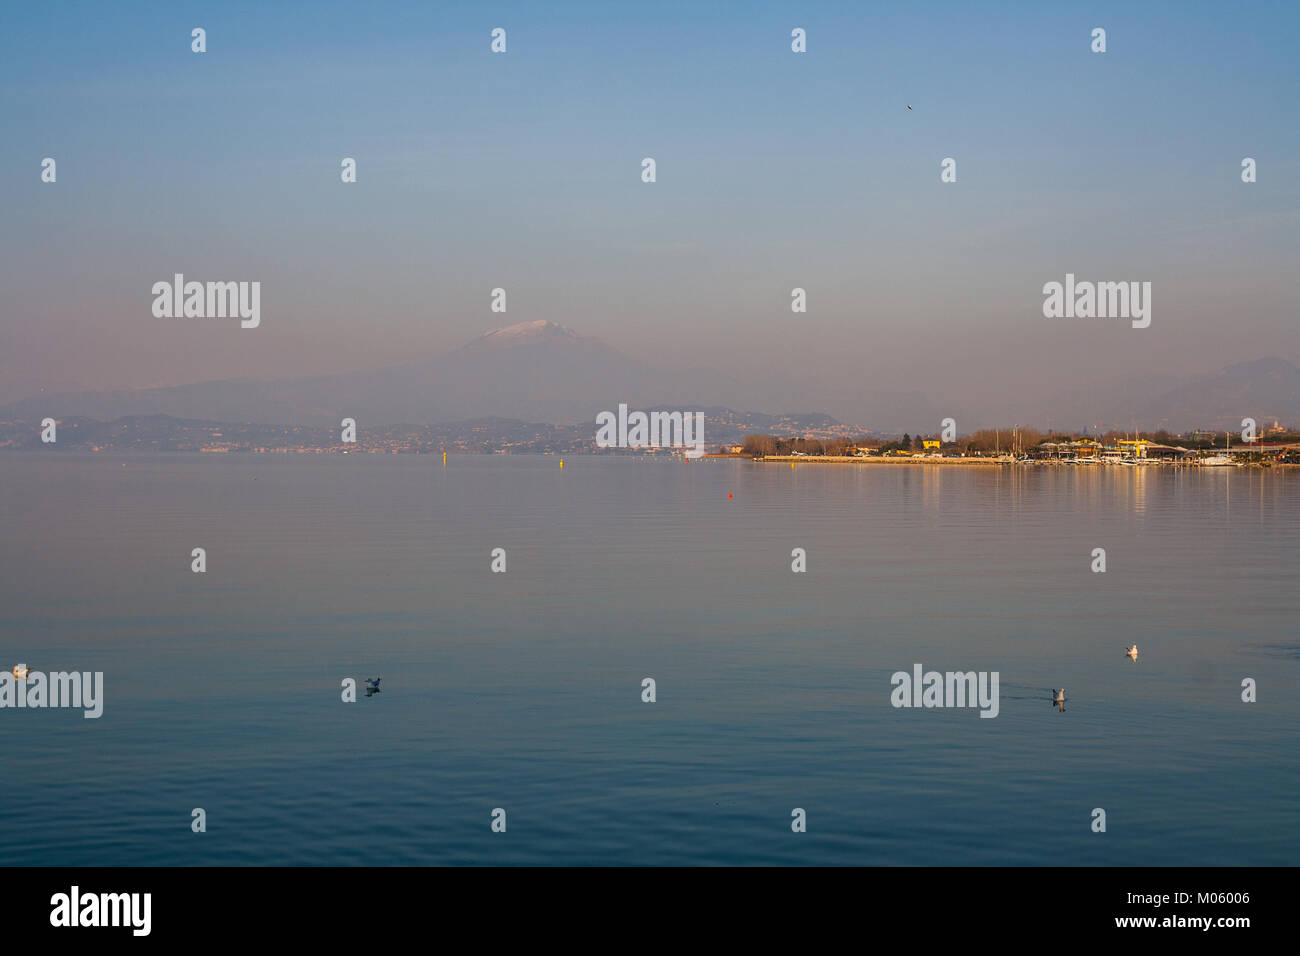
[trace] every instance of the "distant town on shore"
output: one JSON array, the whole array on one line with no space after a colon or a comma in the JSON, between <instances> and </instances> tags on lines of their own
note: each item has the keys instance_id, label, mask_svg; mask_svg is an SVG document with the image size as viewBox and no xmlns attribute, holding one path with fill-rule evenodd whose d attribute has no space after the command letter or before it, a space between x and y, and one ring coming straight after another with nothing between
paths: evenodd
<instances>
[{"instance_id":1,"label":"distant town on shore","mask_svg":"<svg viewBox=\"0 0 1300 956\"><path fill-rule=\"evenodd\" d=\"M772 461L796 460L845 462L966 463L1052 462L1074 464L1178 463L1243 464L1300 464L1300 431L1275 421L1262 427L1253 441L1226 431L1197 430L1181 433L1108 430L1097 434L1047 431L1015 425L1002 429L982 429L944 441L942 433L887 435L846 426L823 414L772 416L717 408L706 410L706 445L712 457L734 457ZM668 447L599 448L593 423L558 425L489 418L434 425L356 425L356 442L344 442L338 429L308 426L205 422L151 414L104 422L88 418L57 419L57 442L42 442L42 422L26 420L0 421L0 449L62 449L94 452L143 451L276 454L533 454L676 455L682 450Z\"/></svg>"},{"instance_id":2,"label":"distant town on shore","mask_svg":"<svg viewBox=\"0 0 1300 956\"><path fill-rule=\"evenodd\" d=\"M1150 433L1109 431L1096 435L1054 432L1048 433L1017 425L1009 429L983 429L945 442L941 434L917 435L905 434L896 440L880 440L865 436L854 440L750 435L722 450L729 456L769 461L861 461L983 463L1134 464L1198 464L1203 465L1300 464L1300 432L1275 421L1259 434L1234 435L1230 432L1197 430L1175 435L1163 430Z\"/></svg>"}]
</instances>

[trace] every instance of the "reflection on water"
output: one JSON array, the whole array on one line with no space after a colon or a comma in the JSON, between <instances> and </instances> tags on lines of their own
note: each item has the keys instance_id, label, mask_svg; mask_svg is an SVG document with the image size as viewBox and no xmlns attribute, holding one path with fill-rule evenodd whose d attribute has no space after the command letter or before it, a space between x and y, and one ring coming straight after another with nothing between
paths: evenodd
<instances>
[{"instance_id":1,"label":"reflection on water","mask_svg":"<svg viewBox=\"0 0 1300 956\"><path fill-rule=\"evenodd\" d=\"M602 458L501 457L329 456L100 456L58 452L1 454L0 638L7 668L104 671L104 716L91 722L70 711L0 709L0 746L24 759L0 784L0 857L8 862L109 864L580 863L1036 864L1046 856L1091 864L1286 864L1297 853L1296 756L1295 552L1300 474L1241 469L824 466ZM991 721L967 709L891 708L889 675L919 660L938 670L999 671L1002 708ZM382 675L382 697L343 704L340 681ZM1070 720L1047 719L1043 688L1069 686ZM789 832L791 807L808 809L808 833ZM508 810L509 834L490 833L492 808ZM198 836L189 827L192 808L205 807L209 830ZM192 548L207 549L207 574L190 573ZM794 547L806 549L808 573L790 573ZM1242 703L1242 679L1258 680L1258 703ZM1104 836L1089 830L1096 806L1111 820ZM496 547L508 552L508 573L488 570ZM644 677L657 680L657 702L641 702ZM1113 651L1141 644L1141 668ZM1091 571L1093 549L1106 549L1107 572Z\"/></svg>"}]
</instances>

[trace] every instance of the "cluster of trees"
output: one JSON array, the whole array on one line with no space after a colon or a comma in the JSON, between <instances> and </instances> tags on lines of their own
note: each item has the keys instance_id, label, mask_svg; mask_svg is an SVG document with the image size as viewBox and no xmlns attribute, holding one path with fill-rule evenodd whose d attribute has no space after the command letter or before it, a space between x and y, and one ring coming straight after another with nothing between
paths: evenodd
<instances>
[{"instance_id":1,"label":"cluster of trees","mask_svg":"<svg viewBox=\"0 0 1300 956\"><path fill-rule=\"evenodd\" d=\"M859 450L873 450L882 454L896 449L904 451L920 451L923 447L923 437L918 435L914 438L906 433L901 440L886 442L864 436L854 439L814 439L783 437L767 435L745 435L742 445L743 454L754 456L773 456L788 455L796 451L809 455L832 456L850 456ZM950 449L958 446L949 444L944 447Z\"/></svg>"},{"instance_id":2,"label":"cluster of trees","mask_svg":"<svg viewBox=\"0 0 1300 956\"><path fill-rule=\"evenodd\" d=\"M742 444L743 453L752 456L770 456L789 455L795 451L810 455L833 456L851 455L853 449L861 446L855 441L844 439L813 439L782 437L767 435L745 435Z\"/></svg>"},{"instance_id":3,"label":"cluster of trees","mask_svg":"<svg viewBox=\"0 0 1300 956\"><path fill-rule=\"evenodd\" d=\"M976 453L988 455L1032 448L1046 440L1070 440L1064 436L1052 439L1035 429L1014 427L1002 429L984 429L978 430L970 435L959 438L958 445L967 455Z\"/></svg>"},{"instance_id":4,"label":"cluster of trees","mask_svg":"<svg viewBox=\"0 0 1300 956\"><path fill-rule=\"evenodd\" d=\"M743 453L750 456L770 456L789 455L795 451L811 455L836 456L850 456L859 450L870 450L875 453L886 454L895 451L912 453L924 451L924 440L934 441L939 439L938 435L912 435L906 432L900 439L885 441L864 436L854 439L813 439L782 437L767 435L746 435L743 441ZM999 449L1005 453L1011 449L1013 438L1011 430L1000 432L989 430L961 437L955 442L942 444L940 451L944 454L993 454ZM1021 430L1015 435L1017 447L1030 448L1045 440L1037 431Z\"/></svg>"},{"instance_id":5,"label":"cluster of trees","mask_svg":"<svg viewBox=\"0 0 1300 956\"><path fill-rule=\"evenodd\" d=\"M928 438L919 435L914 437L906 432L900 440L882 443L878 442L871 443L884 455L895 450L906 452L922 451L924 447L923 441ZM927 436L930 441L936 440L938 436Z\"/></svg>"}]
</instances>

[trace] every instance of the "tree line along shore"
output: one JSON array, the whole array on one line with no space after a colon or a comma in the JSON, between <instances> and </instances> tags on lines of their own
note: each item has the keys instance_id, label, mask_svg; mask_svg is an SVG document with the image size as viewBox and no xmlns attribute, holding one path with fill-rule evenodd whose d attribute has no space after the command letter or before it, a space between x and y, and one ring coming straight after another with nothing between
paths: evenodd
<instances>
[{"instance_id":1,"label":"tree line along shore","mask_svg":"<svg viewBox=\"0 0 1300 956\"><path fill-rule=\"evenodd\" d=\"M741 443L721 448L722 455L768 461L869 462L886 463L1002 464L1012 461L1087 463L1098 462L1195 464L1207 459L1230 457L1236 463L1300 465L1300 433L1276 425L1255 441L1244 441L1230 433L1201 431L1173 434L1165 430L1146 433L1111 431L1095 435L1037 431L1017 426L1007 429L985 429L945 442L940 435L905 435L894 440L868 437L823 439L769 435L746 435Z\"/></svg>"}]
</instances>

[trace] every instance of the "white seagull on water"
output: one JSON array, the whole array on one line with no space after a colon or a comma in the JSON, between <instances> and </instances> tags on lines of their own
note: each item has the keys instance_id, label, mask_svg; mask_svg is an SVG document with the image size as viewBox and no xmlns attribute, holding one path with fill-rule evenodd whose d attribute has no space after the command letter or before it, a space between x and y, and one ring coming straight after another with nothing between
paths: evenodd
<instances>
[{"instance_id":1,"label":"white seagull on water","mask_svg":"<svg viewBox=\"0 0 1300 956\"><path fill-rule=\"evenodd\" d=\"M1065 700L1065 688L1051 691L1054 695L1052 699L1054 703L1063 703Z\"/></svg>"},{"instance_id":2,"label":"white seagull on water","mask_svg":"<svg viewBox=\"0 0 1300 956\"><path fill-rule=\"evenodd\" d=\"M1135 662L1138 660L1138 647L1136 643L1126 648L1126 656L1130 657Z\"/></svg>"}]
</instances>

